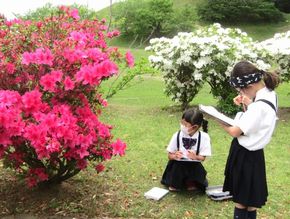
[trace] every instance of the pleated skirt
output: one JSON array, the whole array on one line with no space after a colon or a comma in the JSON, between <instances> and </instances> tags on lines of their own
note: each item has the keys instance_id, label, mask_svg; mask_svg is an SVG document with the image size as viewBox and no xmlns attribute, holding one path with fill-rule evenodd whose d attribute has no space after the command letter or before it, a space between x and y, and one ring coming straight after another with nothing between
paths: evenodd
<instances>
[{"instance_id":1,"label":"pleated skirt","mask_svg":"<svg viewBox=\"0 0 290 219\"><path fill-rule=\"evenodd\" d=\"M177 189L186 189L186 186L187 182L194 182L198 188L202 191L205 191L205 189L208 185L208 183L206 177L207 172L206 171L203 166L200 162L190 162L182 161L170 160L167 165L162 177L161 182L162 184L167 186L171 186Z\"/></svg>"},{"instance_id":2,"label":"pleated skirt","mask_svg":"<svg viewBox=\"0 0 290 219\"><path fill-rule=\"evenodd\" d=\"M260 208L266 203L268 194L264 153L263 149L255 151L250 151L245 148L239 144L237 138L234 138L232 142L224 174L225 174L225 178L223 187L223 191L229 191L233 197L233 201L242 205L252 207Z\"/></svg>"}]
</instances>

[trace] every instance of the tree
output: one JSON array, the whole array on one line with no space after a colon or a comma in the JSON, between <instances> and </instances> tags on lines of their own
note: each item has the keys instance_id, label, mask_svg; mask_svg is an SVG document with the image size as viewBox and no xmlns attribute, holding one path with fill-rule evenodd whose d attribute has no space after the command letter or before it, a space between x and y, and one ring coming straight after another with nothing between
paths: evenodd
<instances>
[{"instance_id":1,"label":"tree","mask_svg":"<svg viewBox=\"0 0 290 219\"><path fill-rule=\"evenodd\" d=\"M158 37L170 35L174 34L181 30L183 31L192 30L194 21L197 17L193 15L194 8L191 11L189 6L177 12L173 10L173 0L142 0L138 1L132 0L126 0L128 1L123 1L117 4L114 15L115 17L115 24L117 28L121 30L124 37L135 39L142 43L146 42L150 39L154 37Z\"/></svg>"},{"instance_id":2,"label":"tree","mask_svg":"<svg viewBox=\"0 0 290 219\"><path fill-rule=\"evenodd\" d=\"M279 9L281 11L285 13L290 13L290 1L288 0L276 0L274 1L275 3L275 7Z\"/></svg>"},{"instance_id":3,"label":"tree","mask_svg":"<svg viewBox=\"0 0 290 219\"><path fill-rule=\"evenodd\" d=\"M282 14L274 5L273 0L233 0L229 1L225 0L208 0L204 3L199 5L198 9L198 13L201 19L206 21L215 22L240 23L243 22L278 22L284 19Z\"/></svg>"}]
</instances>

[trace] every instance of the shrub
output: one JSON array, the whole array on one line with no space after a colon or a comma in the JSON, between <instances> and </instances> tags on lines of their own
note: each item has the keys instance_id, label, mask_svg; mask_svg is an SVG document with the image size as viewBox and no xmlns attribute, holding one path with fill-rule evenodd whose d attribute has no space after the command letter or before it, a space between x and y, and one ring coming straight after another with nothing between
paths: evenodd
<instances>
[{"instance_id":1,"label":"shrub","mask_svg":"<svg viewBox=\"0 0 290 219\"><path fill-rule=\"evenodd\" d=\"M208 0L207 2L198 6L198 13L201 19L206 21L215 22L226 22L230 23L251 22L277 22L283 20L283 14L275 7L273 2L268 0L234 0L230 1L224 0Z\"/></svg>"},{"instance_id":2,"label":"shrub","mask_svg":"<svg viewBox=\"0 0 290 219\"><path fill-rule=\"evenodd\" d=\"M256 45L263 48L267 51L268 55L268 60L270 60L276 64L277 65L278 64L280 74L282 81L289 82L290 80L290 31L287 31L289 32L275 34L274 37L269 39L262 42L258 45Z\"/></svg>"},{"instance_id":3,"label":"shrub","mask_svg":"<svg viewBox=\"0 0 290 219\"><path fill-rule=\"evenodd\" d=\"M247 34L238 29L222 28L218 23L211 26L200 29L190 33L180 33L171 39L165 38L151 39L149 47L145 48L154 52L154 54L148 57L153 66L159 69L163 72L166 87L165 92L172 100L180 103L182 108L186 108L198 92L202 85L206 82L210 85L213 96L218 98L218 105L224 113L233 114L237 109L232 108L232 97L236 93L230 86L228 82L231 70L235 63L244 59L251 61L256 64L262 69L266 70L270 66L263 61L268 59L266 51L258 46Z\"/></svg>"},{"instance_id":4,"label":"shrub","mask_svg":"<svg viewBox=\"0 0 290 219\"><path fill-rule=\"evenodd\" d=\"M0 19L0 124L1 128L0 139L0 158L4 160L6 166L14 168L16 172L26 179L28 186L35 186L41 184L47 184L58 183L71 177L87 167L91 161L98 172L104 169L102 161L110 159L114 155L124 155L126 144L118 139L114 141L111 133L112 125L102 123L99 119L102 109L106 104L99 91L99 86L104 80L118 73L118 64L125 63L117 48L111 48L106 45L106 38L116 36L120 33L116 31L105 34L106 27L103 21L91 20L79 20L78 10L65 7L61 7L57 13L46 18L42 21L28 21L18 20L8 21ZM128 65L132 65L132 56L127 58Z\"/></svg>"}]
</instances>

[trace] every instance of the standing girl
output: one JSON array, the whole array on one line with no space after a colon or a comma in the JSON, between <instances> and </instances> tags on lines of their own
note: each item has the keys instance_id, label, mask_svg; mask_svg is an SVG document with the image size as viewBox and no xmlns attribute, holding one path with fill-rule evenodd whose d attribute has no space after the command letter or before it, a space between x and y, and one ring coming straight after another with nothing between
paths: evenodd
<instances>
[{"instance_id":1,"label":"standing girl","mask_svg":"<svg viewBox=\"0 0 290 219\"><path fill-rule=\"evenodd\" d=\"M177 191L183 189L192 190L199 189L204 191L207 186L206 174L207 173L201 162L205 160L206 156L211 156L211 147L210 138L207 133L207 121L203 119L203 115L199 110L189 109L183 113L181 123L181 131L176 132L172 137L170 142L167 148L169 161L163 174L161 183L169 187L169 191ZM202 125L203 131L198 131Z\"/></svg>"},{"instance_id":2,"label":"standing girl","mask_svg":"<svg viewBox=\"0 0 290 219\"><path fill-rule=\"evenodd\" d=\"M278 74L261 71L248 61L241 61L235 65L231 74L230 83L240 94L234 98L234 103L238 105L243 104L247 110L235 118L236 126L228 126L222 125L225 131L230 134L234 138L232 142L225 170L225 178L223 190L228 191L233 195L233 201L235 202L234 219L249 219L256 218L256 209L262 207L266 203L268 194L266 176L264 153L263 148L269 143L274 130L277 118L276 115L278 107L276 94L274 90L279 84Z\"/></svg>"}]
</instances>

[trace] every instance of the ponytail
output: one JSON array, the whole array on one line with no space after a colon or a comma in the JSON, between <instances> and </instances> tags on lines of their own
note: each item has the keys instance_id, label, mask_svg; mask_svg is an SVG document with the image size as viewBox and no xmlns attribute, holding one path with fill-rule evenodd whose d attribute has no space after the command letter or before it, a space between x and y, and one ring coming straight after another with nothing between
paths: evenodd
<instances>
[{"instance_id":1,"label":"ponytail","mask_svg":"<svg viewBox=\"0 0 290 219\"><path fill-rule=\"evenodd\" d=\"M203 119L202 123L202 127L203 131L207 133L208 131L208 121L204 119Z\"/></svg>"},{"instance_id":2,"label":"ponytail","mask_svg":"<svg viewBox=\"0 0 290 219\"><path fill-rule=\"evenodd\" d=\"M274 90L279 85L280 81L279 75L275 72L269 72L261 71L263 74L264 82L267 88L271 90Z\"/></svg>"}]
</instances>

